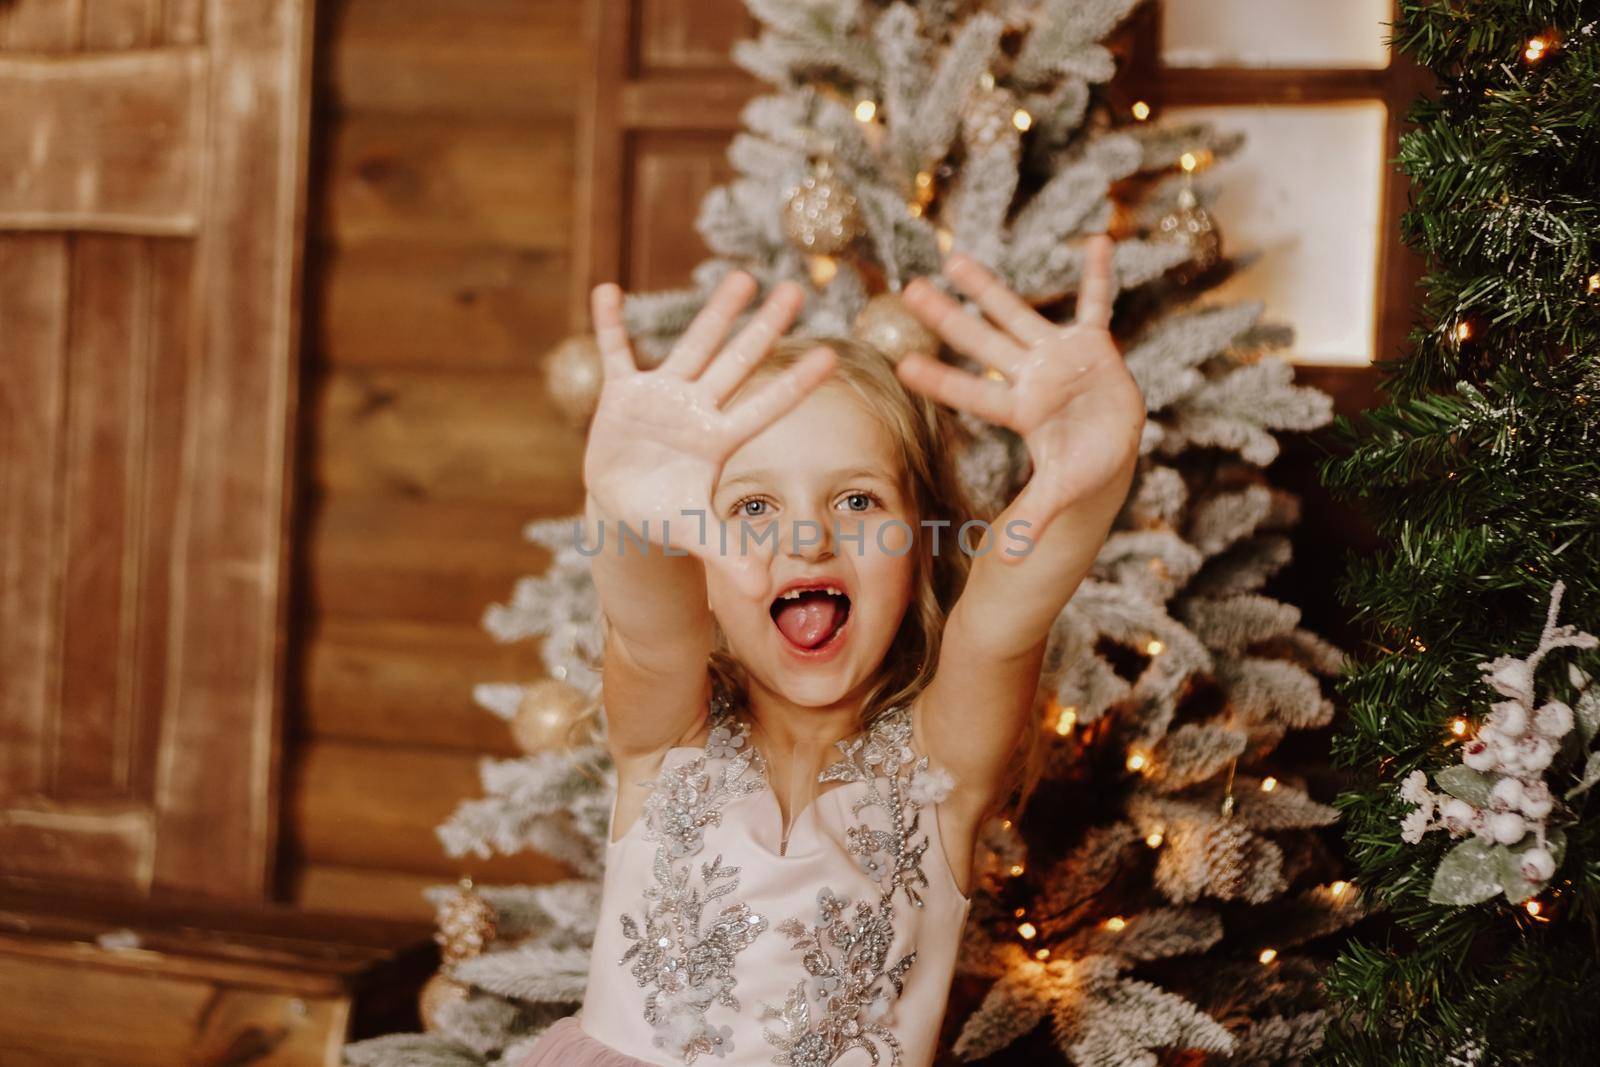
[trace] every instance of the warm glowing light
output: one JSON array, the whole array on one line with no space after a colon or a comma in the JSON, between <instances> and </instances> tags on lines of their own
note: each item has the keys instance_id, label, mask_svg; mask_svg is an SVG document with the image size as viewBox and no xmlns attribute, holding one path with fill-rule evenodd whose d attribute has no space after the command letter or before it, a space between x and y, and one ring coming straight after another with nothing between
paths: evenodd
<instances>
[{"instance_id":1,"label":"warm glowing light","mask_svg":"<svg viewBox=\"0 0 1600 1067\"><path fill-rule=\"evenodd\" d=\"M1024 867L1019 864L1017 865L1013 865L1010 869L1011 876L1019 876L1024 872Z\"/></svg>"},{"instance_id":2,"label":"warm glowing light","mask_svg":"<svg viewBox=\"0 0 1600 1067\"><path fill-rule=\"evenodd\" d=\"M912 217L920 217L923 212L923 206L914 202L907 205L908 214Z\"/></svg>"},{"instance_id":3,"label":"warm glowing light","mask_svg":"<svg viewBox=\"0 0 1600 1067\"><path fill-rule=\"evenodd\" d=\"M1147 643L1145 649L1146 653L1151 656L1159 655L1163 651L1165 647L1163 642L1159 640L1152 640Z\"/></svg>"},{"instance_id":4,"label":"warm glowing light","mask_svg":"<svg viewBox=\"0 0 1600 1067\"><path fill-rule=\"evenodd\" d=\"M1532 916L1538 917L1542 911L1542 906L1538 900L1528 900L1525 905L1527 912Z\"/></svg>"},{"instance_id":5,"label":"warm glowing light","mask_svg":"<svg viewBox=\"0 0 1600 1067\"><path fill-rule=\"evenodd\" d=\"M946 253L950 252L953 246L953 233L947 228L939 227L936 232L936 241L941 253Z\"/></svg>"},{"instance_id":6,"label":"warm glowing light","mask_svg":"<svg viewBox=\"0 0 1600 1067\"><path fill-rule=\"evenodd\" d=\"M1055 724L1055 729L1058 735L1065 735L1071 731L1077 722L1077 710L1075 706L1067 706L1061 710Z\"/></svg>"},{"instance_id":7,"label":"warm glowing light","mask_svg":"<svg viewBox=\"0 0 1600 1067\"><path fill-rule=\"evenodd\" d=\"M1014 113L1012 117L1012 122L1017 130L1024 132L1031 128L1032 122L1032 117L1026 110L1018 108Z\"/></svg>"},{"instance_id":8,"label":"warm glowing light","mask_svg":"<svg viewBox=\"0 0 1600 1067\"><path fill-rule=\"evenodd\" d=\"M854 111L855 118L862 122L869 122L875 117L876 111L876 105L874 101L870 99L863 99L856 104Z\"/></svg>"},{"instance_id":9,"label":"warm glowing light","mask_svg":"<svg viewBox=\"0 0 1600 1067\"><path fill-rule=\"evenodd\" d=\"M1548 48L1548 44L1543 37L1535 37L1529 40L1524 54L1526 59L1531 62L1537 61L1543 57Z\"/></svg>"},{"instance_id":10,"label":"warm glowing light","mask_svg":"<svg viewBox=\"0 0 1600 1067\"><path fill-rule=\"evenodd\" d=\"M1184 152L1180 158L1180 164L1183 170L1191 172L1195 170L1198 164L1198 160L1194 153L1188 152Z\"/></svg>"},{"instance_id":11,"label":"warm glowing light","mask_svg":"<svg viewBox=\"0 0 1600 1067\"><path fill-rule=\"evenodd\" d=\"M1154 831L1145 838L1145 842L1151 849L1160 847L1164 839L1163 835L1161 831Z\"/></svg>"},{"instance_id":12,"label":"warm glowing light","mask_svg":"<svg viewBox=\"0 0 1600 1067\"><path fill-rule=\"evenodd\" d=\"M1140 121L1147 120L1151 113L1151 109L1145 101L1137 101L1132 106L1132 113L1135 118Z\"/></svg>"},{"instance_id":13,"label":"warm glowing light","mask_svg":"<svg viewBox=\"0 0 1600 1067\"><path fill-rule=\"evenodd\" d=\"M830 256L814 256L809 258L808 271L813 285L819 288L826 287L836 275L838 270L838 263Z\"/></svg>"},{"instance_id":14,"label":"warm glowing light","mask_svg":"<svg viewBox=\"0 0 1600 1067\"><path fill-rule=\"evenodd\" d=\"M1014 912L1014 916L1020 918L1025 914L1025 909L1021 907L1017 907Z\"/></svg>"},{"instance_id":15,"label":"warm glowing light","mask_svg":"<svg viewBox=\"0 0 1600 1067\"><path fill-rule=\"evenodd\" d=\"M1263 964L1269 964L1275 960L1277 953L1275 949L1267 948L1262 951L1259 956L1259 961Z\"/></svg>"},{"instance_id":16,"label":"warm glowing light","mask_svg":"<svg viewBox=\"0 0 1600 1067\"><path fill-rule=\"evenodd\" d=\"M1330 892L1335 896L1341 896L1349 887L1349 883L1340 879L1330 885Z\"/></svg>"},{"instance_id":17,"label":"warm glowing light","mask_svg":"<svg viewBox=\"0 0 1600 1067\"><path fill-rule=\"evenodd\" d=\"M1105 926L1112 931L1121 931L1126 925L1126 920L1119 916L1106 919Z\"/></svg>"},{"instance_id":18,"label":"warm glowing light","mask_svg":"<svg viewBox=\"0 0 1600 1067\"><path fill-rule=\"evenodd\" d=\"M1047 959L1050 954L1048 948L1039 948L1034 954L1036 959L1041 961Z\"/></svg>"},{"instance_id":19,"label":"warm glowing light","mask_svg":"<svg viewBox=\"0 0 1600 1067\"><path fill-rule=\"evenodd\" d=\"M1269 792L1273 791L1278 783L1276 777L1269 776L1261 782L1261 791L1265 792Z\"/></svg>"},{"instance_id":20,"label":"warm glowing light","mask_svg":"<svg viewBox=\"0 0 1600 1067\"><path fill-rule=\"evenodd\" d=\"M1037 929L1033 924L1025 922L1018 926L1018 932L1023 939L1033 939L1037 934Z\"/></svg>"},{"instance_id":21,"label":"warm glowing light","mask_svg":"<svg viewBox=\"0 0 1600 1067\"><path fill-rule=\"evenodd\" d=\"M1600 291L1600 272L1589 276L1587 283L1587 293L1592 294Z\"/></svg>"},{"instance_id":22,"label":"warm glowing light","mask_svg":"<svg viewBox=\"0 0 1600 1067\"><path fill-rule=\"evenodd\" d=\"M1470 323L1466 321L1462 321L1455 327L1455 336L1458 341L1464 341L1468 339L1472 336L1472 329Z\"/></svg>"},{"instance_id":23,"label":"warm glowing light","mask_svg":"<svg viewBox=\"0 0 1600 1067\"><path fill-rule=\"evenodd\" d=\"M1468 727L1467 721L1463 718L1459 717L1451 721L1450 731L1457 736L1462 736L1466 734Z\"/></svg>"},{"instance_id":24,"label":"warm glowing light","mask_svg":"<svg viewBox=\"0 0 1600 1067\"><path fill-rule=\"evenodd\" d=\"M1009 829L1012 825L1011 819L1003 819L1002 824L1003 828Z\"/></svg>"},{"instance_id":25,"label":"warm glowing light","mask_svg":"<svg viewBox=\"0 0 1600 1067\"><path fill-rule=\"evenodd\" d=\"M1141 771L1148 765L1149 761L1148 757L1142 753L1136 752L1129 755L1126 765L1129 770L1136 771Z\"/></svg>"},{"instance_id":26,"label":"warm glowing light","mask_svg":"<svg viewBox=\"0 0 1600 1067\"><path fill-rule=\"evenodd\" d=\"M919 171L915 178L915 184L920 189L926 189L930 188L933 182L933 175L927 171Z\"/></svg>"}]
</instances>

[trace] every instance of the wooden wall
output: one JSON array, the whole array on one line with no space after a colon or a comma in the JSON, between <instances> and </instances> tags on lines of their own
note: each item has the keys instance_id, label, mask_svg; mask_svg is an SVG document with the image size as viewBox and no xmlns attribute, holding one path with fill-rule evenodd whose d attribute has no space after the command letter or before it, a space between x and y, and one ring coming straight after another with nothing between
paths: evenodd
<instances>
[{"instance_id":1,"label":"wooden wall","mask_svg":"<svg viewBox=\"0 0 1600 1067\"><path fill-rule=\"evenodd\" d=\"M572 0L319 0L307 260L302 496L290 678L281 896L311 908L428 917L421 889L468 871L496 881L538 882L562 876L561 865L537 856L459 861L447 857L433 830L461 800L480 795L478 758L516 755L504 724L470 702L475 682L534 679L541 669L533 642L497 646L478 623L488 604L508 599L516 577L544 569L547 554L520 539L525 521L573 511L581 501L581 435L564 424L542 396L538 367L542 353L568 332L578 108L587 61L583 4Z\"/></svg>"}]
</instances>

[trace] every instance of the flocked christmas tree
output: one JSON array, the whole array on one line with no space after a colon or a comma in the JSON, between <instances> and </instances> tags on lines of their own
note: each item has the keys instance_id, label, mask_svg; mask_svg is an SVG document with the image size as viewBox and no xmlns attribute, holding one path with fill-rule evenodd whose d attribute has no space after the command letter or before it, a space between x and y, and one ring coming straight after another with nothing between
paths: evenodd
<instances>
[{"instance_id":1,"label":"flocked christmas tree","mask_svg":"<svg viewBox=\"0 0 1600 1067\"><path fill-rule=\"evenodd\" d=\"M706 197L697 224L712 253L684 290L630 296L625 311L641 363L654 365L729 269L747 269L766 287L794 278L810 290L796 333L860 337L893 357L938 346L897 296L912 277L934 275L952 247L983 261L1051 318L1063 318L1079 276L1082 235L1110 231L1120 297L1113 329L1149 406L1139 476L1113 534L1052 632L1038 705L1043 772L1034 791L982 831L970 916L945 1029L954 1056L998 1062L1155 1065L1158 1050L1187 1051L1208 1063L1296 1063L1319 1045L1326 1016L1318 996L1318 941L1356 919L1362 908L1319 834L1336 812L1304 791L1304 771L1277 747L1287 733L1326 726L1334 710L1319 679L1340 669L1341 653L1299 625L1299 611L1263 591L1287 562L1298 502L1262 476L1279 451L1276 431L1315 429L1330 418L1328 397L1292 384L1287 329L1262 322L1262 304L1209 305L1203 293L1231 269L1204 205L1212 191L1195 175L1240 144L1206 125L1151 122L1147 108L1115 115L1105 92L1117 64L1107 40L1134 0L920 0L747 0L763 31L734 57L773 89L750 103L728 154L739 175ZM428 1034L377 1038L346 1050L356 1065L515 1063L549 1021L576 1008L586 981L613 780L600 738L570 751L560 743L584 699L598 693L597 604L571 518L534 522L526 534L552 551L552 562L484 620L499 641L539 637L550 679L480 686L479 703L508 720L531 753L524 759L484 762L485 798L465 802L440 832L451 854L539 851L570 863L576 877L560 884L474 890L495 912L496 940L453 961L430 989ZM974 443L960 458L966 488L991 516L1027 481L1026 453L1009 432L967 419ZM592 345L577 337L550 356L551 396L581 419L599 381ZM476 897L442 886L431 897L454 923Z\"/></svg>"},{"instance_id":2,"label":"flocked christmas tree","mask_svg":"<svg viewBox=\"0 0 1600 1067\"><path fill-rule=\"evenodd\" d=\"M1415 185L1402 233L1430 266L1408 358L1389 367L1389 403L1340 428L1349 453L1329 459L1325 479L1366 506L1390 547L1351 570L1345 599L1373 628L1377 646L1344 683L1351 713L1336 737L1335 755L1359 774L1357 787L1337 798L1365 896L1384 907L1391 925L1349 944L1329 976L1330 989L1347 1009L1327 1038L1327 1062L1349 1065L1594 1064L1600 1050L1600 822L1590 788L1600 777L1600 756L1591 751L1600 720L1594 637L1600 622L1600 236L1600 7L1586 0L1402 0L1394 36L1396 47L1438 75L1437 93L1414 104L1398 161Z\"/></svg>"}]
</instances>

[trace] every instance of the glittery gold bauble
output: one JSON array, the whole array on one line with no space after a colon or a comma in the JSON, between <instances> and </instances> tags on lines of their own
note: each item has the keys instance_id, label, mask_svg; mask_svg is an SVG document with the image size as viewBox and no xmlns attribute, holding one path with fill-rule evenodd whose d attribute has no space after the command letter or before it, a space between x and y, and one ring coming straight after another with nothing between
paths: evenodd
<instances>
[{"instance_id":1,"label":"glittery gold bauble","mask_svg":"<svg viewBox=\"0 0 1600 1067\"><path fill-rule=\"evenodd\" d=\"M443 959L449 964L480 955L494 939L497 932L497 916L493 906L480 895L469 877L464 877L459 881L457 890L437 909L437 931L433 937L441 946Z\"/></svg>"},{"instance_id":2,"label":"glittery gold bauble","mask_svg":"<svg viewBox=\"0 0 1600 1067\"><path fill-rule=\"evenodd\" d=\"M591 335L575 335L560 342L548 355L545 362L545 380L547 394L559 410L569 419L578 424L586 423L594 413L601 388L603 374L597 341Z\"/></svg>"},{"instance_id":3,"label":"glittery gold bauble","mask_svg":"<svg viewBox=\"0 0 1600 1067\"><path fill-rule=\"evenodd\" d=\"M425 1031L436 1031L439 1025L439 1012L447 1005L467 1000L470 987L448 976L442 969L431 977L425 984L419 996L419 1012Z\"/></svg>"},{"instance_id":4,"label":"glittery gold bauble","mask_svg":"<svg viewBox=\"0 0 1600 1067\"><path fill-rule=\"evenodd\" d=\"M576 688L555 679L543 679L528 686L511 725L512 737L520 749L530 754L566 745L571 728L587 705L587 698Z\"/></svg>"},{"instance_id":5,"label":"glittery gold bauble","mask_svg":"<svg viewBox=\"0 0 1600 1067\"><path fill-rule=\"evenodd\" d=\"M1153 236L1155 240L1184 244L1189 250L1189 259L1174 269L1174 275L1184 284L1211 269L1221 259L1221 236L1209 214L1200 205L1191 188L1185 188L1179 192L1177 209L1162 217Z\"/></svg>"},{"instance_id":6,"label":"glittery gold bauble","mask_svg":"<svg viewBox=\"0 0 1600 1067\"><path fill-rule=\"evenodd\" d=\"M871 345L896 363L912 351L932 356L938 352L939 339L909 309L899 294L883 293L870 299L857 315L852 325L852 335L855 339Z\"/></svg>"},{"instance_id":7,"label":"glittery gold bauble","mask_svg":"<svg viewBox=\"0 0 1600 1067\"><path fill-rule=\"evenodd\" d=\"M788 194L783 211L784 230L790 241L801 250L813 254L832 255L844 251L864 230L857 197L833 174L831 166L822 160Z\"/></svg>"},{"instance_id":8,"label":"glittery gold bauble","mask_svg":"<svg viewBox=\"0 0 1600 1067\"><path fill-rule=\"evenodd\" d=\"M1003 142L1014 149L1020 146L1020 132L1013 122L1018 108L1015 96L1004 88L978 88L973 94L962 115L962 135L964 143L971 148L982 150Z\"/></svg>"}]
</instances>

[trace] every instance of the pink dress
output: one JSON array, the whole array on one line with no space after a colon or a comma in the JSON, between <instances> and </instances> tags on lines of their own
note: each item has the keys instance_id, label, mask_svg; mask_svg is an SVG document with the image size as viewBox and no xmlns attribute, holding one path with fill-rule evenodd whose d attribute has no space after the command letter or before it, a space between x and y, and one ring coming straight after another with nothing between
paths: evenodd
<instances>
[{"instance_id":1,"label":"pink dress","mask_svg":"<svg viewBox=\"0 0 1600 1067\"><path fill-rule=\"evenodd\" d=\"M786 847L781 839L781 812L761 753L749 743L749 723L720 703L713 706L707 743L667 750L643 813L619 841L610 842L584 1007L546 1032L520 1067L636 1067L641 1064L789 1065L793 1067L926 1067L931 1064L970 900L959 892L939 835L937 803L949 795L951 776L914 752L909 706L884 712L863 736L836 743L843 756L821 772L817 781L845 783L822 791L795 817Z\"/></svg>"}]
</instances>

